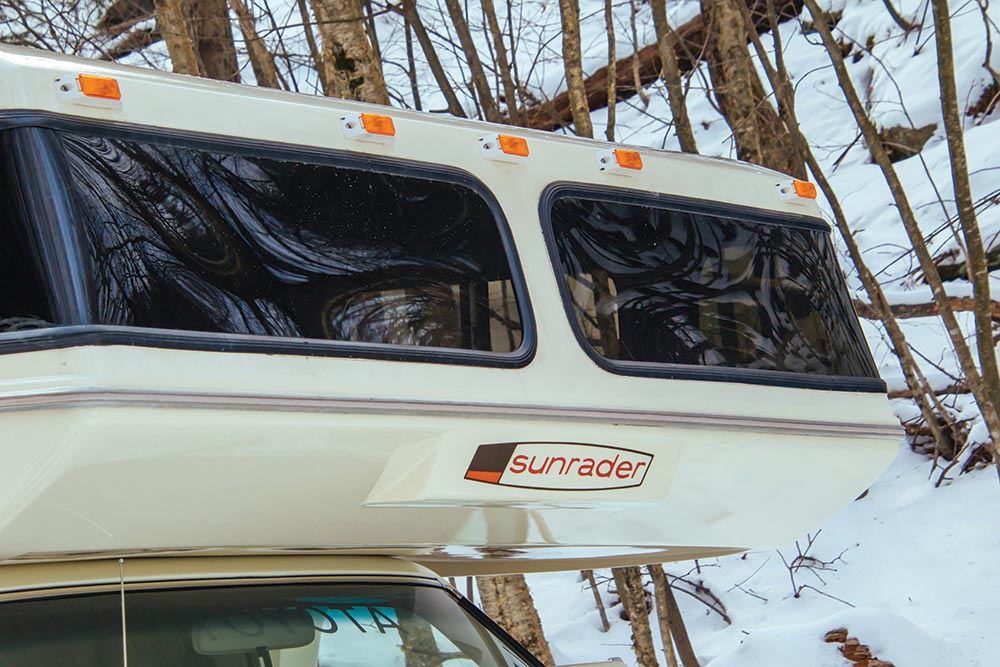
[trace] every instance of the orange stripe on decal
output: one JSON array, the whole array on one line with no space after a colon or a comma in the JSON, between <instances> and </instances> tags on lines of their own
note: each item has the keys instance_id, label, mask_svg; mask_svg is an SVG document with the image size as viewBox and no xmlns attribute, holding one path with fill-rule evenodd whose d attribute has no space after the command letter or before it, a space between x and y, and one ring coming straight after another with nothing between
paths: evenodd
<instances>
[{"instance_id":1,"label":"orange stripe on decal","mask_svg":"<svg viewBox=\"0 0 1000 667\"><path fill-rule=\"evenodd\" d=\"M499 483L503 472L487 472L470 470L465 474L465 479L491 483L495 484Z\"/></svg>"}]
</instances>

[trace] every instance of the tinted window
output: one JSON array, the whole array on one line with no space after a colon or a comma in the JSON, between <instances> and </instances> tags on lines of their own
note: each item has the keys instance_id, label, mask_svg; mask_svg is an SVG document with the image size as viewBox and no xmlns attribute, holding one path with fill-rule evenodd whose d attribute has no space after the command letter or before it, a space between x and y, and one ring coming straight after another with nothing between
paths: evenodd
<instances>
[{"instance_id":1,"label":"tinted window","mask_svg":"<svg viewBox=\"0 0 1000 667\"><path fill-rule=\"evenodd\" d=\"M0 333L42 328L53 326L53 317L48 296L39 270L39 264L25 203L25 199L15 162L15 150L11 144L12 134L4 131L0 136L0 234L3 240L0 244Z\"/></svg>"},{"instance_id":2,"label":"tinted window","mask_svg":"<svg viewBox=\"0 0 1000 667\"><path fill-rule=\"evenodd\" d=\"M91 247L99 324L504 352L519 348L522 338L521 319L497 218L483 197L465 185L381 171L374 163L360 168L93 136L65 135L63 139L82 217Z\"/></svg>"},{"instance_id":3,"label":"tinted window","mask_svg":"<svg viewBox=\"0 0 1000 667\"><path fill-rule=\"evenodd\" d=\"M769 370L835 376L878 377L839 272L828 233L818 230L597 198L561 196L552 205L551 222L560 267L578 329L594 349L605 358L620 361Z\"/></svg>"}]
</instances>

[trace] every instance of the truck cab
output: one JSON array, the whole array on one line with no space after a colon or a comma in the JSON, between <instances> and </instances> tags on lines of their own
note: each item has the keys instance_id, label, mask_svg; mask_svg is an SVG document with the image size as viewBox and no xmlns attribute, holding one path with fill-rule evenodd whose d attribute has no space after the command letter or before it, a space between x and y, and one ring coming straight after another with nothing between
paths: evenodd
<instances>
[{"instance_id":1,"label":"truck cab","mask_svg":"<svg viewBox=\"0 0 1000 667\"><path fill-rule=\"evenodd\" d=\"M0 662L10 667L38 667L68 663L83 667L122 665L168 667L388 667L540 667L538 662L481 612L426 569L398 559L382 557L233 557L93 559L85 562L36 564L0 568Z\"/></svg>"}]
</instances>

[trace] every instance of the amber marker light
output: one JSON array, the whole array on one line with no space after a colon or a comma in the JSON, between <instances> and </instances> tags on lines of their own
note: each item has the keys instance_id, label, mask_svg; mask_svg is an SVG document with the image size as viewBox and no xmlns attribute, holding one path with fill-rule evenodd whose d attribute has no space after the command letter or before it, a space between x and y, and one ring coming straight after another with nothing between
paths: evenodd
<instances>
[{"instance_id":1,"label":"amber marker light","mask_svg":"<svg viewBox=\"0 0 1000 667\"><path fill-rule=\"evenodd\" d=\"M807 181L797 180L793 180L793 187L795 192L798 197L810 199L817 199L817 190L815 184Z\"/></svg>"},{"instance_id":2,"label":"amber marker light","mask_svg":"<svg viewBox=\"0 0 1000 667\"><path fill-rule=\"evenodd\" d=\"M595 155L597 169L603 173L626 177L638 177L643 167L642 156L638 151L618 148L616 149L602 149L597 151Z\"/></svg>"},{"instance_id":3,"label":"amber marker light","mask_svg":"<svg viewBox=\"0 0 1000 667\"><path fill-rule=\"evenodd\" d=\"M362 126L367 133L381 136L394 137L396 132L392 118L388 116L368 113L360 114Z\"/></svg>"},{"instance_id":4,"label":"amber marker light","mask_svg":"<svg viewBox=\"0 0 1000 667\"><path fill-rule=\"evenodd\" d=\"M643 166L642 158L640 153L633 150L619 149L615 149L614 154L615 160L620 167L635 170L641 170Z\"/></svg>"},{"instance_id":5,"label":"amber marker light","mask_svg":"<svg viewBox=\"0 0 1000 667\"><path fill-rule=\"evenodd\" d=\"M106 100L121 101L121 91L117 80L113 78L86 74L82 74L77 77L80 92L87 97Z\"/></svg>"},{"instance_id":6,"label":"amber marker light","mask_svg":"<svg viewBox=\"0 0 1000 667\"><path fill-rule=\"evenodd\" d=\"M528 144L526 139L516 136L499 134L496 138L501 151L508 155L523 157L527 157L529 154Z\"/></svg>"}]
</instances>

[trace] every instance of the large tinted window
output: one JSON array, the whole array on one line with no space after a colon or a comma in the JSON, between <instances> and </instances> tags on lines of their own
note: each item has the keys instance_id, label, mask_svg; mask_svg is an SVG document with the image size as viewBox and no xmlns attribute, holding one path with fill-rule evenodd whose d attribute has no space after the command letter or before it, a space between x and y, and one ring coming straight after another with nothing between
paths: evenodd
<instances>
[{"instance_id":1,"label":"large tinted window","mask_svg":"<svg viewBox=\"0 0 1000 667\"><path fill-rule=\"evenodd\" d=\"M558 196L551 205L550 218L559 267L578 331L601 357L615 361L781 371L807 374L860 377L878 377L845 289L827 231L819 229L696 212L640 201L624 202L605 197Z\"/></svg>"},{"instance_id":2,"label":"large tinted window","mask_svg":"<svg viewBox=\"0 0 1000 667\"><path fill-rule=\"evenodd\" d=\"M63 140L82 219L90 244L96 290L96 319L103 324L370 343L505 352L517 349L522 341L522 319L513 288L511 268L495 214L484 198L470 187L453 182L391 172L373 162L362 165L327 163L96 136L64 134Z\"/></svg>"}]
</instances>

